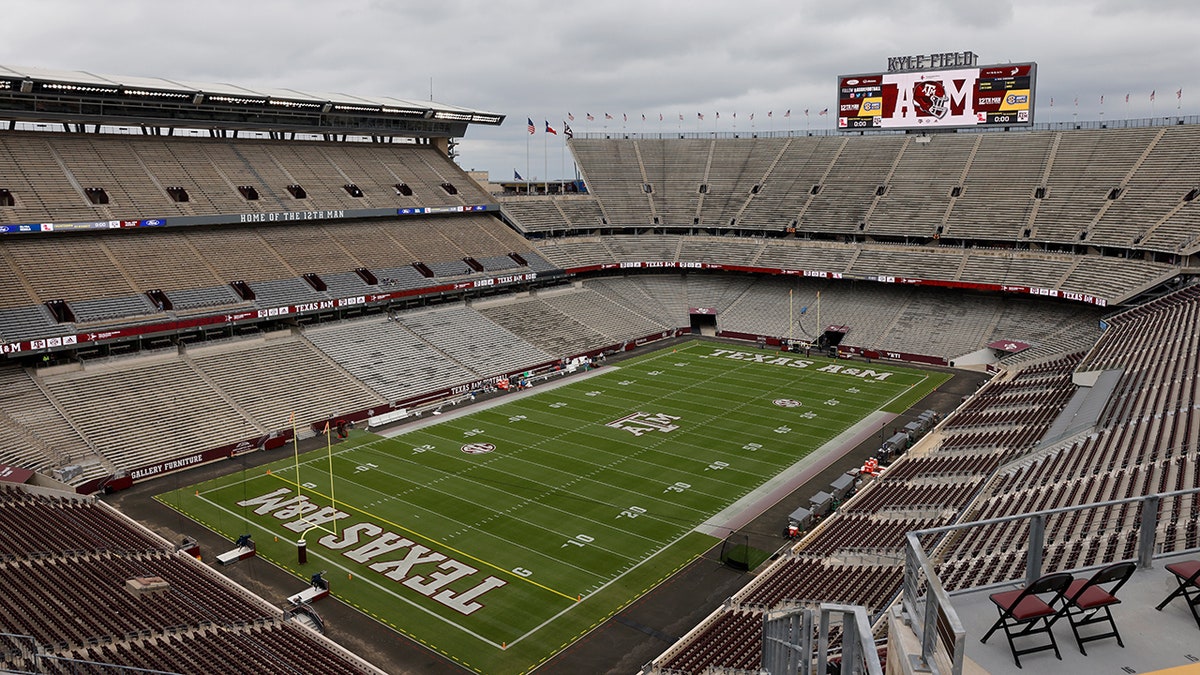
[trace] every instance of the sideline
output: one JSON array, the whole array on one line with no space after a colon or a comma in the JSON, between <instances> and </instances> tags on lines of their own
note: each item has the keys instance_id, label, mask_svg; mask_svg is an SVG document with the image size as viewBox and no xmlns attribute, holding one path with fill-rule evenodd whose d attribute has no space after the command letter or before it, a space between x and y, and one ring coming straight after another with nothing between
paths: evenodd
<instances>
[{"instance_id":1,"label":"sideline","mask_svg":"<svg viewBox=\"0 0 1200 675\"><path fill-rule=\"evenodd\" d=\"M768 509L803 486L811 479L875 434L880 429L897 418L900 414L877 411L865 417L835 437L721 511L696 528L696 531L723 539L749 524Z\"/></svg>"},{"instance_id":2,"label":"sideline","mask_svg":"<svg viewBox=\"0 0 1200 675\"><path fill-rule=\"evenodd\" d=\"M520 391L502 393L478 402L464 402L460 404L447 403L441 408L454 408L439 414L426 413L414 420L415 415L378 430L368 430L368 432L385 438L392 438L442 422L485 410L546 391L550 391L563 386L597 376L613 370L620 370L618 365L606 365L581 373L570 373L561 370L562 375L554 380L539 384Z\"/></svg>"}]
</instances>

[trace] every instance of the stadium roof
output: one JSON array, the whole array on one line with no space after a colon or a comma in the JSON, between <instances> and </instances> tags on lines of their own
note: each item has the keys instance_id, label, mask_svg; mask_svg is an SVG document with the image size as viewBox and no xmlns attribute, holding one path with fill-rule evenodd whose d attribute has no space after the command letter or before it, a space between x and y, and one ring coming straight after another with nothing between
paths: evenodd
<instances>
[{"instance_id":1,"label":"stadium roof","mask_svg":"<svg viewBox=\"0 0 1200 675\"><path fill-rule=\"evenodd\" d=\"M284 88L247 87L233 84L198 82L131 76L102 75L83 71L69 71L0 65L0 117L29 121L77 122L82 123L195 125L241 129L279 129L325 133L354 133L426 136L460 136L468 124L501 125L505 116L501 114L430 101L354 95Z\"/></svg>"}]
</instances>

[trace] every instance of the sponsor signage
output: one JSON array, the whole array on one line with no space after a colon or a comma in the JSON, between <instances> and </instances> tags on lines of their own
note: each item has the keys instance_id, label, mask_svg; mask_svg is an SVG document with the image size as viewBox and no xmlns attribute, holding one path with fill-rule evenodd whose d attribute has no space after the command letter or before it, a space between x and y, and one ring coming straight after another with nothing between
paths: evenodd
<instances>
[{"instance_id":1,"label":"sponsor signage","mask_svg":"<svg viewBox=\"0 0 1200 675\"><path fill-rule=\"evenodd\" d=\"M196 216L175 216L168 218L157 218L129 220L84 221L60 223L0 224L0 234L21 234L70 232L123 229L191 226L225 224L246 224L384 217L498 211L498 204L426 207L354 209L266 212Z\"/></svg>"}]
</instances>

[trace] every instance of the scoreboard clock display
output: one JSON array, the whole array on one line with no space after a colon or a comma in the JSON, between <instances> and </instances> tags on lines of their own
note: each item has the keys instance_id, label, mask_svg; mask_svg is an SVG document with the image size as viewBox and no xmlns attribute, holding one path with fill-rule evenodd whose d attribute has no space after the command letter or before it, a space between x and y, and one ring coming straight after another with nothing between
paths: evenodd
<instances>
[{"instance_id":1,"label":"scoreboard clock display","mask_svg":"<svg viewBox=\"0 0 1200 675\"><path fill-rule=\"evenodd\" d=\"M889 129L894 130L987 126L1025 126L1033 124L1033 100L1036 76L1036 63L1023 63L939 70L927 70L840 76L838 82L838 129L846 131Z\"/></svg>"}]
</instances>

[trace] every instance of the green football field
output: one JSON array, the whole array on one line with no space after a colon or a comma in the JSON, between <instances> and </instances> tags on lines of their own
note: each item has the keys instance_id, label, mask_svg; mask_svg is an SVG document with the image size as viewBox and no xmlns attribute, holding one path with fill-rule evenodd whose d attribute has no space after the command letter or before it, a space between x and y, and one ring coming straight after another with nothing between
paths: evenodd
<instances>
[{"instance_id":1,"label":"green football field","mask_svg":"<svg viewBox=\"0 0 1200 675\"><path fill-rule=\"evenodd\" d=\"M720 541L698 530L731 505L875 411L903 412L950 376L884 364L841 361L695 341L500 397L497 405L481 406L385 437L359 432L328 449L293 458L160 495L156 498L231 539L248 532L258 544L258 554L306 579L324 569L333 594L387 625L474 671L518 674L536 667ZM309 562L299 565L296 541L305 539Z\"/></svg>"}]
</instances>

